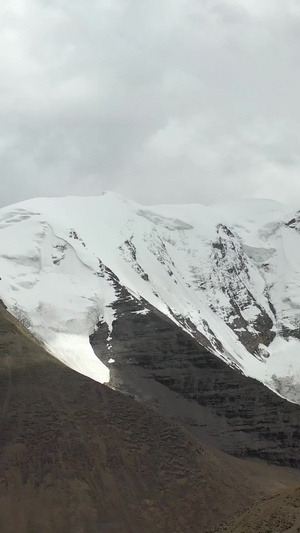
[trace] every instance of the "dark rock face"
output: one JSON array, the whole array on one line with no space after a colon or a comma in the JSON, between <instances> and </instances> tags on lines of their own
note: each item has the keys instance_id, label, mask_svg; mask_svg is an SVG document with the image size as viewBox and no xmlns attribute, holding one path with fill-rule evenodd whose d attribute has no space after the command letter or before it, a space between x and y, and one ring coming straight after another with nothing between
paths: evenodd
<instances>
[{"instance_id":1,"label":"dark rock face","mask_svg":"<svg viewBox=\"0 0 300 533\"><path fill-rule=\"evenodd\" d=\"M111 366L112 385L145 401L145 395L139 393L137 389L144 387L138 382L143 380L152 398L152 405L167 414L173 401L185 401L182 413L176 418L185 424L188 420L189 429L202 437L206 434L211 443L236 456L263 459L275 464L300 467L300 406L283 400L257 381L246 377L210 353L158 311L151 308L147 314L138 313L145 307L144 302L135 300L125 289L119 289L119 298L114 305L116 313L110 350L106 341L108 334L106 326L100 325L98 330L91 338L92 347L105 364L111 358L115 359L115 364ZM166 393L159 398L155 396L158 382L166 387ZM130 378L135 374L135 382ZM171 400L168 395L173 390ZM169 415L175 418L173 412Z\"/></svg>"},{"instance_id":2,"label":"dark rock face","mask_svg":"<svg viewBox=\"0 0 300 533\"><path fill-rule=\"evenodd\" d=\"M261 343L268 346L276 334L272 331L273 323L272 319L263 308L256 300L255 295L249 290L248 285L245 281L250 282L251 277L249 269L248 258L243 246L236 238L228 227L219 223L218 230L218 239L212 243L211 261L212 267L211 276L206 282L211 291L215 285L221 286L224 293L228 295L230 304L231 311L227 311L225 321L227 325L233 329L241 342L250 352L256 356L260 357L258 346ZM251 332L249 329L249 324L244 317L242 312L250 306L257 309L258 314L256 319L252 324ZM224 276L225 271L229 276ZM236 301L239 294L239 302ZM224 271L224 263L226 266ZM271 305L269 301L271 311Z\"/></svg>"}]
</instances>

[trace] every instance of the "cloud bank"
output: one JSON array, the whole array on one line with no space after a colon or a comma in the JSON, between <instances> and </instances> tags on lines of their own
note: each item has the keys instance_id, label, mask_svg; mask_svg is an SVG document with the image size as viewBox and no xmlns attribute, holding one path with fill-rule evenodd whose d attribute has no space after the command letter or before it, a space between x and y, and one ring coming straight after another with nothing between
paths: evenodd
<instances>
[{"instance_id":1,"label":"cloud bank","mask_svg":"<svg viewBox=\"0 0 300 533\"><path fill-rule=\"evenodd\" d=\"M138 0L3 0L0 7L0 159L1 163L0 202L3 206L29 197L67 195L95 195L104 190L116 191L144 204L201 202L205 204L251 196L264 197L295 203L300 192L300 102L300 7L298 1L264 0L165 0L153 2Z\"/></svg>"}]
</instances>

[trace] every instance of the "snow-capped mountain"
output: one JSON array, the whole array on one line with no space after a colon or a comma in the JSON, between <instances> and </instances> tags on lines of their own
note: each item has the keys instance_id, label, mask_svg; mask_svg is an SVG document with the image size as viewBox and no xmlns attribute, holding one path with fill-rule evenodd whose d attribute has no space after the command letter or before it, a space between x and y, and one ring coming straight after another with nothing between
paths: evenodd
<instances>
[{"instance_id":1,"label":"snow-capped mountain","mask_svg":"<svg viewBox=\"0 0 300 533\"><path fill-rule=\"evenodd\" d=\"M140 314L156 308L210 351L247 375L255 378L291 401L300 402L300 214L277 202L265 200L247 200L232 204L211 206L187 205L143 207L110 192L97 197L42 198L19 203L0 210L0 297L12 313L58 358L72 368L101 382L109 381L109 369L95 356L88 339L99 323L106 323L108 328L108 348L113 337L114 319L113 305L122 287L126 289L132 298L139 302Z\"/></svg>"}]
</instances>

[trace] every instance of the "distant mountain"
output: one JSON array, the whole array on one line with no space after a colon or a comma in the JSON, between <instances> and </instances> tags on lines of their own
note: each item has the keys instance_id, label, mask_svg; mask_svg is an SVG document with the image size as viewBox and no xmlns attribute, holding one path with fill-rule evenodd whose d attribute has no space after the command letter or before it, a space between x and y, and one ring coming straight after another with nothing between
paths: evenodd
<instances>
[{"instance_id":1,"label":"distant mountain","mask_svg":"<svg viewBox=\"0 0 300 533\"><path fill-rule=\"evenodd\" d=\"M95 356L88 337L98 328L106 332L106 345L113 359L114 328L118 319L116 311L120 298L133 302L133 313L145 315L156 309L207 350L246 375L257 379L282 396L300 404L300 212L296 213L279 203L266 200L246 200L238 203L210 206L188 205L144 207L111 193L97 197L36 199L0 209L0 295L11 313L17 318L59 359L72 368L100 382L109 381L109 368Z\"/></svg>"}]
</instances>

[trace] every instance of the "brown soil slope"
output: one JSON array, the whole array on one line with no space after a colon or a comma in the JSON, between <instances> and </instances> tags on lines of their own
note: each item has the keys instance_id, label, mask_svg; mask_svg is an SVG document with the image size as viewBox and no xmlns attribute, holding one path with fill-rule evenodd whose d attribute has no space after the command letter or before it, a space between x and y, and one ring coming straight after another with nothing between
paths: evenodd
<instances>
[{"instance_id":1,"label":"brown soil slope","mask_svg":"<svg viewBox=\"0 0 300 533\"><path fill-rule=\"evenodd\" d=\"M214 531L217 533L292 533L299 533L300 529L300 488L286 490L280 494L264 501L254 506L242 514L235 520L222 527Z\"/></svg>"},{"instance_id":2,"label":"brown soil slope","mask_svg":"<svg viewBox=\"0 0 300 533\"><path fill-rule=\"evenodd\" d=\"M266 489L274 487L277 474L267 481L260 479L254 467L224 454L213 454L203 449L195 437L132 400L69 369L47 354L18 322L0 305L0 533L97 533L108 533L204 532L251 505Z\"/></svg>"}]
</instances>

